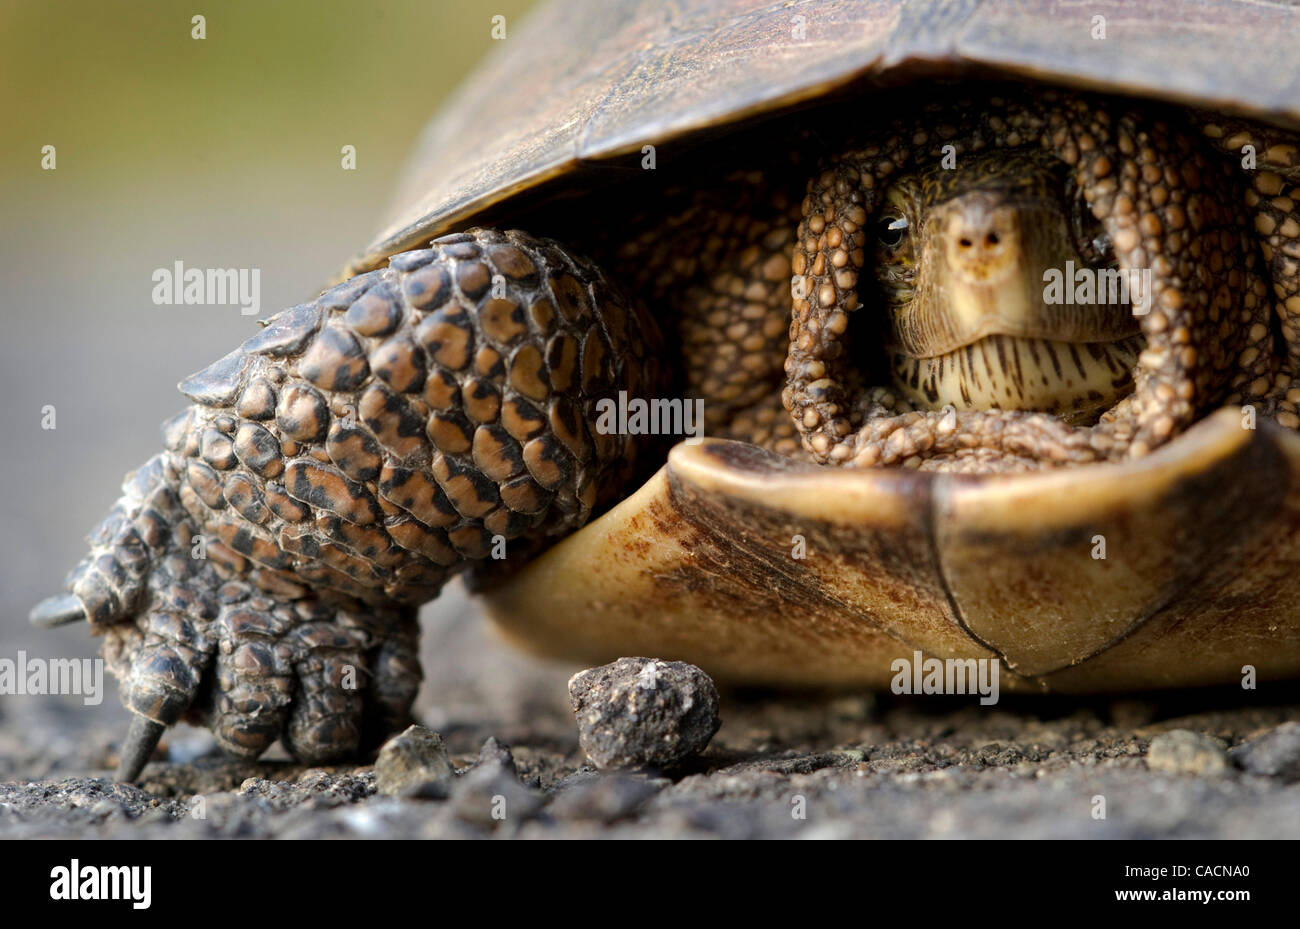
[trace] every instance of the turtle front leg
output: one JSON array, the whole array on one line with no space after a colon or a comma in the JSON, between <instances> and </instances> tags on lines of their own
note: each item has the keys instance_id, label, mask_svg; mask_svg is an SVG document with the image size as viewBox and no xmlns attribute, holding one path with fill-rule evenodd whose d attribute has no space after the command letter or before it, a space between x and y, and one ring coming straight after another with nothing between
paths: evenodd
<instances>
[{"instance_id":1,"label":"turtle front leg","mask_svg":"<svg viewBox=\"0 0 1300 929\"><path fill-rule=\"evenodd\" d=\"M1300 136L1281 129L1203 113L1201 130L1211 145L1223 153L1233 171L1240 170L1246 183L1245 204L1252 221L1250 231L1257 236L1263 259L1267 263L1275 308L1286 356L1275 391L1271 397L1272 413L1284 427L1300 429Z\"/></svg>"},{"instance_id":2,"label":"turtle front leg","mask_svg":"<svg viewBox=\"0 0 1300 929\"><path fill-rule=\"evenodd\" d=\"M118 773L122 781L136 778L165 728L182 719L209 726L227 753L256 758L279 736L294 756L311 763L346 757L373 745L404 722L419 685L417 608L467 565L520 553L577 528L616 495L636 467L637 437L598 430L598 403L651 394L659 381L655 325L638 306L628 303L592 264L522 233L473 230L394 257L385 270L363 274L273 318L246 344L180 385L194 404L164 427L166 450L128 477L121 500L91 538L92 550L69 578L69 593L37 606L32 620L46 625L88 619L135 718Z\"/></svg>"},{"instance_id":3,"label":"turtle front leg","mask_svg":"<svg viewBox=\"0 0 1300 929\"><path fill-rule=\"evenodd\" d=\"M220 542L209 551L199 523L181 502L187 489L170 456L163 453L129 476L121 499L91 538L92 550L70 577L71 593L37 609L38 621L49 618L52 605L61 605L64 620L88 617L95 633L105 636L104 656L121 683L123 701L135 716L120 758L119 780L134 781L166 727L180 720L208 726L227 753L255 758L282 734L292 754L305 761L322 761L355 751L403 723L420 682L414 607L363 603L341 596L315 597L304 588L265 576Z\"/></svg>"}]
</instances>

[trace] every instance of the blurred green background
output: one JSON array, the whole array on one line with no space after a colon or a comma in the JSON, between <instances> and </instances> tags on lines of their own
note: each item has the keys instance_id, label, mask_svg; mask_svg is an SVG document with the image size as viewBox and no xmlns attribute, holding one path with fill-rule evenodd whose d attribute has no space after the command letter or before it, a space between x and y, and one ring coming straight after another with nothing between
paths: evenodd
<instances>
[{"instance_id":1,"label":"blurred green background","mask_svg":"<svg viewBox=\"0 0 1300 929\"><path fill-rule=\"evenodd\" d=\"M60 589L63 577L84 551L83 537L115 501L123 475L160 449L159 422L185 405L175 383L233 348L256 328L235 306L154 306L152 272L182 260L187 267L259 268L263 316L311 297L378 230L408 146L441 102L485 54L503 49L529 3L524 0L387 0L381 3L301 2L4 2L0 7L0 268L4 313L0 339L0 533L0 654L93 655L98 645L80 629L44 631L30 629L25 616L33 602ZM57 170L41 170L41 149L56 145ZM355 145L357 170L342 170L340 148ZM491 18L506 16L507 40L493 41ZM190 37L195 13L206 16L206 40ZM41 429L41 410L55 406L57 429Z\"/></svg>"}]
</instances>

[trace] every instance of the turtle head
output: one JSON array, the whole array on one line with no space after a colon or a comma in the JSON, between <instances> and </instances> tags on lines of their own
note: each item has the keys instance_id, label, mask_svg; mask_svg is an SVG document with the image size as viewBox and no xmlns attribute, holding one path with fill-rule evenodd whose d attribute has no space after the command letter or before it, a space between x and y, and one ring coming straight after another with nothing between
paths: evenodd
<instances>
[{"instance_id":1,"label":"turtle head","mask_svg":"<svg viewBox=\"0 0 1300 929\"><path fill-rule=\"evenodd\" d=\"M1053 412L1072 422L1093 419L1132 388L1131 373L1142 344L1129 300L1113 299L1106 277L1119 274L1112 243L1062 162L1047 152L1004 151L964 155L954 167L934 166L898 177L884 192L876 219L875 271L885 311L885 340L894 384L914 404L923 408L1025 409ZM1087 290L1073 286L1078 275L1094 278Z\"/></svg>"}]
</instances>

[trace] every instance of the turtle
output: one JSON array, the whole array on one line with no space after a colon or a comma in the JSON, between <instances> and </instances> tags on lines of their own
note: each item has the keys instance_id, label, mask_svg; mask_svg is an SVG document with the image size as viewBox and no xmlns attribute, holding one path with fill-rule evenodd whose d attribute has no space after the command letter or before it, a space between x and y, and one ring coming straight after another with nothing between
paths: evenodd
<instances>
[{"instance_id":1,"label":"turtle","mask_svg":"<svg viewBox=\"0 0 1300 929\"><path fill-rule=\"evenodd\" d=\"M362 755L407 721L420 681L417 608L463 576L507 639L538 652L593 663L635 653L690 660L721 679L783 685L890 686L900 660L992 661L1010 690L1074 693L1211 684L1300 673L1300 118L1300 66L1291 46L1300 10L1233 1L1078 7L1011 0L800 4L578 0L541 7L467 82L418 143L391 220L318 297L272 316L241 346L179 384L190 405L163 426L164 450L134 472L61 593L33 609L36 624L89 622L133 716L117 776L135 780L166 727L183 720L207 726L227 753L253 759L277 740L307 764Z\"/></svg>"}]
</instances>

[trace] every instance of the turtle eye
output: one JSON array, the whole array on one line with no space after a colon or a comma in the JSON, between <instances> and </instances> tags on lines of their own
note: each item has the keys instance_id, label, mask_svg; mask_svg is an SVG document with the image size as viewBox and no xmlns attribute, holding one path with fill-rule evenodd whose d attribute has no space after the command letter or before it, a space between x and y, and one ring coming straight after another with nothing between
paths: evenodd
<instances>
[{"instance_id":1,"label":"turtle eye","mask_svg":"<svg viewBox=\"0 0 1300 929\"><path fill-rule=\"evenodd\" d=\"M896 248L902 243L909 225L906 217L888 214L881 218L878 230L878 237L881 244L890 249Z\"/></svg>"}]
</instances>

